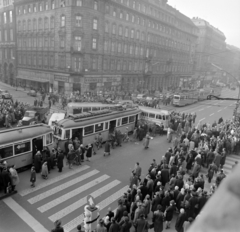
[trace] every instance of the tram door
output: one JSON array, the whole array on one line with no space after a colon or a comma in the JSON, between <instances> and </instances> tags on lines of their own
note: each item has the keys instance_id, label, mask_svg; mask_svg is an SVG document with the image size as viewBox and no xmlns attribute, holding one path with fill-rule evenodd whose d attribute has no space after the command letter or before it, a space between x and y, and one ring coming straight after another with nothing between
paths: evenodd
<instances>
[{"instance_id":1,"label":"tram door","mask_svg":"<svg viewBox=\"0 0 240 232\"><path fill-rule=\"evenodd\" d=\"M114 130L116 126L116 120L112 120L111 122L110 120L109 133L112 133Z\"/></svg>"},{"instance_id":2,"label":"tram door","mask_svg":"<svg viewBox=\"0 0 240 232\"><path fill-rule=\"evenodd\" d=\"M37 152L38 151L42 151L43 149L43 136L35 138L32 140L32 150L33 154L32 152L33 157L34 159L34 157Z\"/></svg>"},{"instance_id":3,"label":"tram door","mask_svg":"<svg viewBox=\"0 0 240 232\"><path fill-rule=\"evenodd\" d=\"M135 119L135 123L134 127L137 127L138 126L139 114L137 114Z\"/></svg>"},{"instance_id":4,"label":"tram door","mask_svg":"<svg viewBox=\"0 0 240 232\"><path fill-rule=\"evenodd\" d=\"M73 129L72 132L72 140L73 140L77 137L82 145L83 143L83 128L76 128L78 129Z\"/></svg>"}]
</instances>

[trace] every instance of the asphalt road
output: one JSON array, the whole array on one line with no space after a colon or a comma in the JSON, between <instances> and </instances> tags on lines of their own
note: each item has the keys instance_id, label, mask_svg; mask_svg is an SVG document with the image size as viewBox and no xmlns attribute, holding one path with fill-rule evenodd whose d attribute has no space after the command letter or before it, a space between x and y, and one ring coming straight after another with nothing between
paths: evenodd
<instances>
[{"instance_id":1,"label":"asphalt road","mask_svg":"<svg viewBox=\"0 0 240 232\"><path fill-rule=\"evenodd\" d=\"M171 145L166 140L166 136L158 137L150 141L150 148L147 150L143 149L142 143L136 142L124 143L122 147L114 149L110 157L103 157L103 149L99 150L97 155L93 156L90 162L85 162L80 166L74 166L73 170L70 170L65 166L61 175L54 169L50 174L48 180L43 180L39 174L37 174L36 188L30 189L30 172L26 171L19 174L20 179L20 183L17 187L18 193L0 202L0 231L7 231L30 232L34 231L41 232L50 231L53 227L53 222L60 218L66 231L76 231L76 226L82 223L83 216L82 215L87 195L91 194L95 196L96 202L100 207L100 215L104 216L109 206L114 210L117 206L117 200L128 189L129 179L130 175L135 163L139 162L143 172L142 177L146 174L151 161L155 158L158 163L166 151ZM192 105L180 108L175 108L175 110L188 113L197 112L197 123L202 122L207 122L211 123L221 117L225 119L231 119L234 107L234 101L208 100ZM33 103L34 98L27 96L25 92L20 91L16 91L10 87L0 85L0 88L8 89L16 100ZM233 91L227 89L223 91L223 97L237 97L237 91ZM170 232L176 230L170 229Z\"/></svg>"}]
</instances>

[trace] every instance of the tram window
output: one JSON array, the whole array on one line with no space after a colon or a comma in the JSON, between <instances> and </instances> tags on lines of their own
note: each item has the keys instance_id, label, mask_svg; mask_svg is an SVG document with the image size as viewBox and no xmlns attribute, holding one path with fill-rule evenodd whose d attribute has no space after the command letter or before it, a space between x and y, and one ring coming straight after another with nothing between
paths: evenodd
<instances>
[{"instance_id":1,"label":"tram window","mask_svg":"<svg viewBox=\"0 0 240 232\"><path fill-rule=\"evenodd\" d=\"M65 133L65 137L66 139L70 138L70 130L66 130Z\"/></svg>"},{"instance_id":2,"label":"tram window","mask_svg":"<svg viewBox=\"0 0 240 232\"><path fill-rule=\"evenodd\" d=\"M93 133L94 131L94 126L92 125L93 126L88 126L84 128L84 135L88 135Z\"/></svg>"},{"instance_id":3,"label":"tram window","mask_svg":"<svg viewBox=\"0 0 240 232\"><path fill-rule=\"evenodd\" d=\"M84 107L83 110L83 112L90 112L91 111L91 107Z\"/></svg>"},{"instance_id":4,"label":"tram window","mask_svg":"<svg viewBox=\"0 0 240 232\"><path fill-rule=\"evenodd\" d=\"M99 123L101 124L96 124L95 127L95 132L98 132L103 130L103 123Z\"/></svg>"},{"instance_id":5,"label":"tram window","mask_svg":"<svg viewBox=\"0 0 240 232\"><path fill-rule=\"evenodd\" d=\"M148 113L144 112L141 113L143 117L148 117Z\"/></svg>"},{"instance_id":6,"label":"tram window","mask_svg":"<svg viewBox=\"0 0 240 232\"><path fill-rule=\"evenodd\" d=\"M109 122L105 122L105 130L108 130L109 124Z\"/></svg>"},{"instance_id":7,"label":"tram window","mask_svg":"<svg viewBox=\"0 0 240 232\"><path fill-rule=\"evenodd\" d=\"M0 155L1 159L7 158L13 156L13 146L11 145L12 146L2 147L0 149Z\"/></svg>"},{"instance_id":8,"label":"tram window","mask_svg":"<svg viewBox=\"0 0 240 232\"><path fill-rule=\"evenodd\" d=\"M110 108L108 107L101 107L101 110L108 109Z\"/></svg>"},{"instance_id":9,"label":"tram window","mask_svg":"<svg viewBox=\"0 0 240 232\"><path fill-rule=\"evenodd\" d=\"M126 118L122 118L122 125L129 123L128 122L128 117L124 117Z\"/></svg>"},{"instance_id":10,"label":"tram window","mask_svg":"<svg viewBox=\"0 0 240 232\"><path fill-rule=\"evenodd\" d=\"M166 114L166 120L170 119L169 118L168 114L167 116Z\"/></svg>"},{"instance_id":11,"label":"tram window","mask_svg":"<svg viewBox=\"0 0 240 232\"><path fill-rule=\"evenodd\" d=\"M52 133L50 133L46 135L46 145L52 144L53 140L52 135Z\"/></svg>"},{"instance_id":12,"label":"tram window","mask_svg":"<svg viewBox=\"0 0 240 232\"><path fill-rule=\"evenodd\" d=\"M80 108L74 108L73 110L73 114L78 114L82 113L82 107Z\"/></svg>"},{"instance_id":13,"label":"tram window","mask_svg":"<svg viewBox=\"0 0 240 232\"><path fill-rule=\"evenodd\" d=\"M136 121L135 120L135 116L130 116L129 119L129 123L132 122Z\"/></svg>"},{"instance_id":14,"label":"tram window","mask_svg":"<svg viewBox=\"0 0 240 232\"><path fill-rule=\"evenodd\" d=\"M99 111L100 109L100 107L92 107L92 111Z\"/></svg>"},{"instance_id":15,"label":"tram window","mask_svg":"<svg viewBox=\"0 0 240 232\"><path fill-rule=\"evenodd\" d=\"M61 129L57 127L55 127L54 130L54 135L61 137L62 135L62 129Z\"/></svg>"},{"instance_id":16,"label":"tram window","mask_svg":"<svg viewBox=\"0 0 240 232\"><path fill-rule=\"evenodd\" d=\"M155 114L150 113L149 116L149 118L155 118Z\"/></svg>"},{"instance_id":17,"label":"tram window","mask_svg":"<svg viewBox=\"0 0 240 232\"><path fill-rule=\"evenodd\" d=\"M158 119L162 120L162 115L156 115L156 119Z\"/></svg>"},{"instance_id":18,"label":"tram window","mask_svg":"<svg viewBox=\"0 0 240 232\"><path fill-rule=\"evenodd\" d=\"M164 116L163 114L162 119L165 120L165 115Z\"/></svg>"},{"instance_id":19,"label":"tram window","mask_svg":"<svg viewBox=\"0 0 240 232\"><path fill-rule=\"evenodd\" d=\"M121 124L121 119L118 119L117 122L117 123L118 128Z\"/></svg>"},{"instance_id":20,"label":"tram window","mask_svg":"<svg viewBox=\"0 0 240 232\"><path fill-rule=\"evenodd\" d=\"M31 151L31 145L30 141L24 141L26 142L15 144L14 143L14 147L15 155L17 155Z\"/></svg>"}]
</instances>

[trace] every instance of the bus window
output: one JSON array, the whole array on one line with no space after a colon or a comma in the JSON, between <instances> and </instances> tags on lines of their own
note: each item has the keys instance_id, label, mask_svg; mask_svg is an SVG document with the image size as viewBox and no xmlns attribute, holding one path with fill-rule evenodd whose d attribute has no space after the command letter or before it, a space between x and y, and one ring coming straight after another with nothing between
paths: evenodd
<instances>
[{"instance_id":1,"label":"bus window","mask_svg":"<svg viewBox=\"0 0 240 232\"><path fill-rule=\"evenodd\" d=\"M118 119L117 122L117 123L118 128L121 124L121 119Z\"/></svg>"},{"instance_id":2,"label":"bus window","mask_svg":"<svg viewBox=\"0 0 240 232\"><path fill-rule=\"evenodd\" d=\"M150 113L149 116L149 118L155 118L155 114Z\"/></svg>"},{"instance_id":3,"label":"bus window","mask_svg":"<svg viewBox=\"0 0 240 232\"><path fill-rule=\"evenodd\" d=\"M90 112L91 111L91 107L83 107L83 112Z\"/></svg>"},{"instance_id":4,"label":"bus window","mask_svg":"<svg viewBox=\"0 0 240 232\"><path fill-rule=\"evenodd\" d=\"M168 114L167 116L166 114L166 120L170 119L169 118Z\"/></svg>"},{"instance_id":5,"label":"bus window","mask_svg":"<svg viewBox=\"0 0 240 232\"><path fill-rule=\"evenodd\" d=\"M105 122L105 130L108 130L109 126L109 122Z\"/></svg>"},{"instance_id":6,"label":"bus window","mask_svg":"<svg viewBox=\"0 0 240 232\"><path fill-rule=\"evenodd\" d=\"M52 133L48 133L50 134L46 134L46 145L52 144L53 140L52 135Z\"/></svg>"},{"instance_id":7,"label":"bus window","mask_svg":"<svg viewBox=\"0 0 240 232\"><path fill-rule=\"evenodd\" d=\"M100 107L92 107L92 111L99 111L100 109Z\"/></svg>"},{"instance_id":8,"label":"bus window","mask_svg":"<svg viewBox=\"0 0 240 232\"><path fill-rule=\"evenodd\" d=\"M101 107L101 110L108 109L110 108L108 107Z\"/></svg>"},{"instance_id":9,"label":"bus window","mask_svg":"<svg viewBox=\"0 0 240 232\"><path fill-rule=\"evenodd\" d=\"M144 112L143 112L140 114L144 117L148 117L148 113Z\"/></svg>"},{"instance_id":10,"label":"bus window","mask_svg":"<svg viewBox=\"0 0 240 232\"><path fill-rule=\"evenodd\" d=\"M135 116L130 116L129 119L129 123L136 121L135 120Z\"/></svg>"},{"instance_id":11,"label":"bus window","mask_svg":"<svg viewBox=\"0 0 240 232\"><path fill-rule=\"evenodd\" d=\"M73 108L73 114L81 114L82 112L82 107L80 108Z\"/></svg>"},{"instance_id":12,"label":"bus window","mask_svg":"<svg viewBox=\"0 0 240 232\"><path fill-rule=\"evenodd\" d=\"M175 100L179 100L180 98L180 96L176 96L175 94L174 98Z\"/></svg>"},{"instance_id":13,"label":"bus window","mask_svg":"<svg viewBox=\"0 0 240 232\"><path fill-rule=\"evenodd\" d=\"M156 119L158 119L162 120L162 116L160 115L156 115Z\"/></svg>"},{"instance_id":14,"label":"bus window","mask_svg":"<svg viewBox=\"0 0 240 232\"><path fill-rule=\"evenodd\" d=\"M95 124L95 132L103 131L103 123L99 123L101 124Z\"/></svg>"},{"instance_id":15,"label":"bus window","mask_svg":"<svg viewBox=\"0 0 240 232\"><path fill-rule=\"evenodd\" d=\"M16 144L14 144L14 149L15 155L17 155L31 151L31 142L29 141L24 141L24 142Z\"/></svg>"},{"instance_id":16,"label":"bus window","mask_svg":"<svg viewBox=\"0 0 240 232\"><path fill-rule=\"evenodd\" d=\"M126 118L122 118L122 125L129 123L128 122L128 117L124 117Z\"/></svg>"},{"instance_id":17,"label":"bus window","mask_svg":"<svg viewBox=\"0 0 240 232\"><path fill-rule=\"evenodd\" d=\"M84 128L84 135L88 135L93 133L94 131L94 126L92 125L90 126L88 126Z\"/></svg>"},{"instance_id":18,"label":"bus window","mask_svg":"<svg viewBox=\"0 0 240 232\"><path fill-rule=\"evenodd\" d=\"M59 127L54 127L54 135L61 137L62 135L62 129L58 128Z\"/></svg>"},{"instance_id":19,"label":"bus window","mask_svg":"<svg viewBox=\"0 0 240 232\"><path fill-rule=\"evenodd\" d=\"M0 149L0 155L1 159L7 158L13 156L13 146L12 145L8 145L10 146L2 147Z\"/></svg>"},{"instance_id":20,"label":"bus window","mask_svg":"<svg viewBox=\"0 0 240 232\"><path fill-rule=\"evenodd\" d=\"M70 130L66 130L65 133L65 139L71 138L70 137Z\"/></svg>"},{"instance_id":21,"label":"bus window","mask_svg":"<svg viewBox=\"0 0 240 232\"><path fill-rule=\"evenodd\" d=\"M164 116L163 114L162 119L165 120L165 115Z\"/></svg>"}]
</instances>

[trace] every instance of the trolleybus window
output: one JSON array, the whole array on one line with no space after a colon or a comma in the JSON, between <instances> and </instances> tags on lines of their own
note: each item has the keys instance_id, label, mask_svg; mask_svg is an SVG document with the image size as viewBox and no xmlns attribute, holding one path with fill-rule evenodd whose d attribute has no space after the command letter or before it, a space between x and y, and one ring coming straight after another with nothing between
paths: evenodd
<instances>
[{"instance_id":1,"label":"trolleybus window","mask_svg":"<svg viewBox=\"0 0 240 232\"><path fill-rule=\"evenodd\" d=\"M130 116L129 119L129 123L134 122L135 118L135 116Z\"/></svg>"},{"instance_id":2,"label":"trolleybus window","mask_svg":"<svg viewBox=\"0 0 240 232\"><path fill-rule=\"evenodd\" d=\"M30 141L24 141L24 142L16 144L14 144L14 149L15 155L17 155L27 152L31 151L31 145Z\"/></svg>"},{"instance_id":3,"label":"trolleybus window","mask_svg":"<svg viewBox=\"0 0 240 232\"><path fill-rule=\"evenodd\" d=\"M59 127L54 127L54 135L61 137L62 135L62 129L58 128Z\"/></svg>"},{"instance_id":4,"label":"trolleybus window","mask_svg":"<svg viewBox=\"0 0 240 232\"><path fill-rule=\"evenodd\" d=\"M109 124L109 122L105 122L105 130L108 130Z\"/></svg>"},{"instance_id":5,"label":"trolleybus window","mask_svg":"<svg viewBox=\"0 0 240 232\"><path fill-rule=\"evenodd\" d=\"M121 119L118 119L117 122L117 126L120 126L121 122Z\"/></svg>"},{"instance_id":6,"label":"trolleybus window","mask_svg":"<svg viewBox=\"0 0 240 232\"><path fill-rule=\"evenodd\" d=\"M99 111L100 109L100 107L92 107L92 111Z\"/></svg>"},{"instance_id":7,"label":"trolleybus window","mask_svg":"<svg viewBox=\"0 0 240 232\"><path fill-rule=\"evenodd\" d=\"M95 132L98 132L103 130L103 123L99 123L101 124L96 124L95 127Z\"/></svg>"},{"instance_id":8,"label":"trolleybus window","mask_svg":"<svg viewBox=\"0 0 240 232\"><path fill-rule=\"evenodd\" d=\"M155 118L155 114L150 113L149 116L149 118Z\"/></svg>"},{"instance_id":9,"label":"trolleybus window","mask_svg":"<svg viewBox=\"0 0 240 232\"><path fill-rule=\"evenodd\" d=\"M160 119L161 120L162 119L162 115L156 115L156 119Z\"/></svg>"},{"instance_id":10,"label":"trolleybus window","mask_svg":"<svg viewBox=\"0 0 240 232\"><path fill-rule=\"evenodd\" d=\"M70 138L70 130L65 130L65 136L66 140L68 138Z\"/></svg>"},{"instance_id":11,"label":"trolleybus window","mask_svg":"<svg viewBox=\"0 0 240 232\"><path fill-rule=\"evenodd\" d=\"M1 159L7 158L13 156L13 146L11 145L12 146L1 147L0 150L0 155Z\"/></svg>"},{"instance_id":12,"label":"trolleybus window","mask_svg":"<svg viewBox=\"0 0 240 232\"><path fill-rule=\"evenodd\" d=\"M50 134L46 134L46 145L48 145L52 143L53 141L52 133L48 133Z\"/></svg>"},{"instance_id":13,"label":"trolleybus window","mask_svg":"<svg viewBox=\"0 0 240 232\"><path fill-rule=\"evenodd\" d=\"M148 117L148 113L144 112L143 112L140 114L144 117Z\"/></svg>"},{"instance_id":14,"label":"trolleybus window","mask_svg":"<svg viewBox=\"0 0 240 232\"><path fill-rule=\"evenodd\" d=\"M122 118L122 125L129 123L128 122L128 117L124 117L126 118Z\"/></svg>"},{"instance_id":15,"label":"trolleybus window","mask_svg":"<svg viewBox=\"0 0 240 232\"><path fill-rule=\"evenodd\" d=\"M94 131L94 126L92 125L93 126L88 126L84 128L84 134L87 135L92 134Z\"/></svg>"},{"instance_id":16,"label":"trolleybus window","mask_svg":"<svg viewBox=\"0 0 240 232\"><path fill-rule=\"evenodd\" d=\"M73 108L73 114L78 114L82 113L82 107L80 108Z\"/></svg>"},{"instance_id":17,"label":"trolleybus window","mask_svg":"<svg viewBox=\"0 0 240 232\"><path fill-rule=\"evenodd\" d=\"M165 120L165 115L164 116L163 114L162 119Z\"/></svg>"},{"instance_id":18,"label":"trolleybus window","mask_svg":"<svg viewBox=\"0 0 240 232\"><path fill-rule=\"evenodd\" d=\"M91 111L91 107L83 107L83 112L90 112Z\"/></svg>"}]
</instances>

